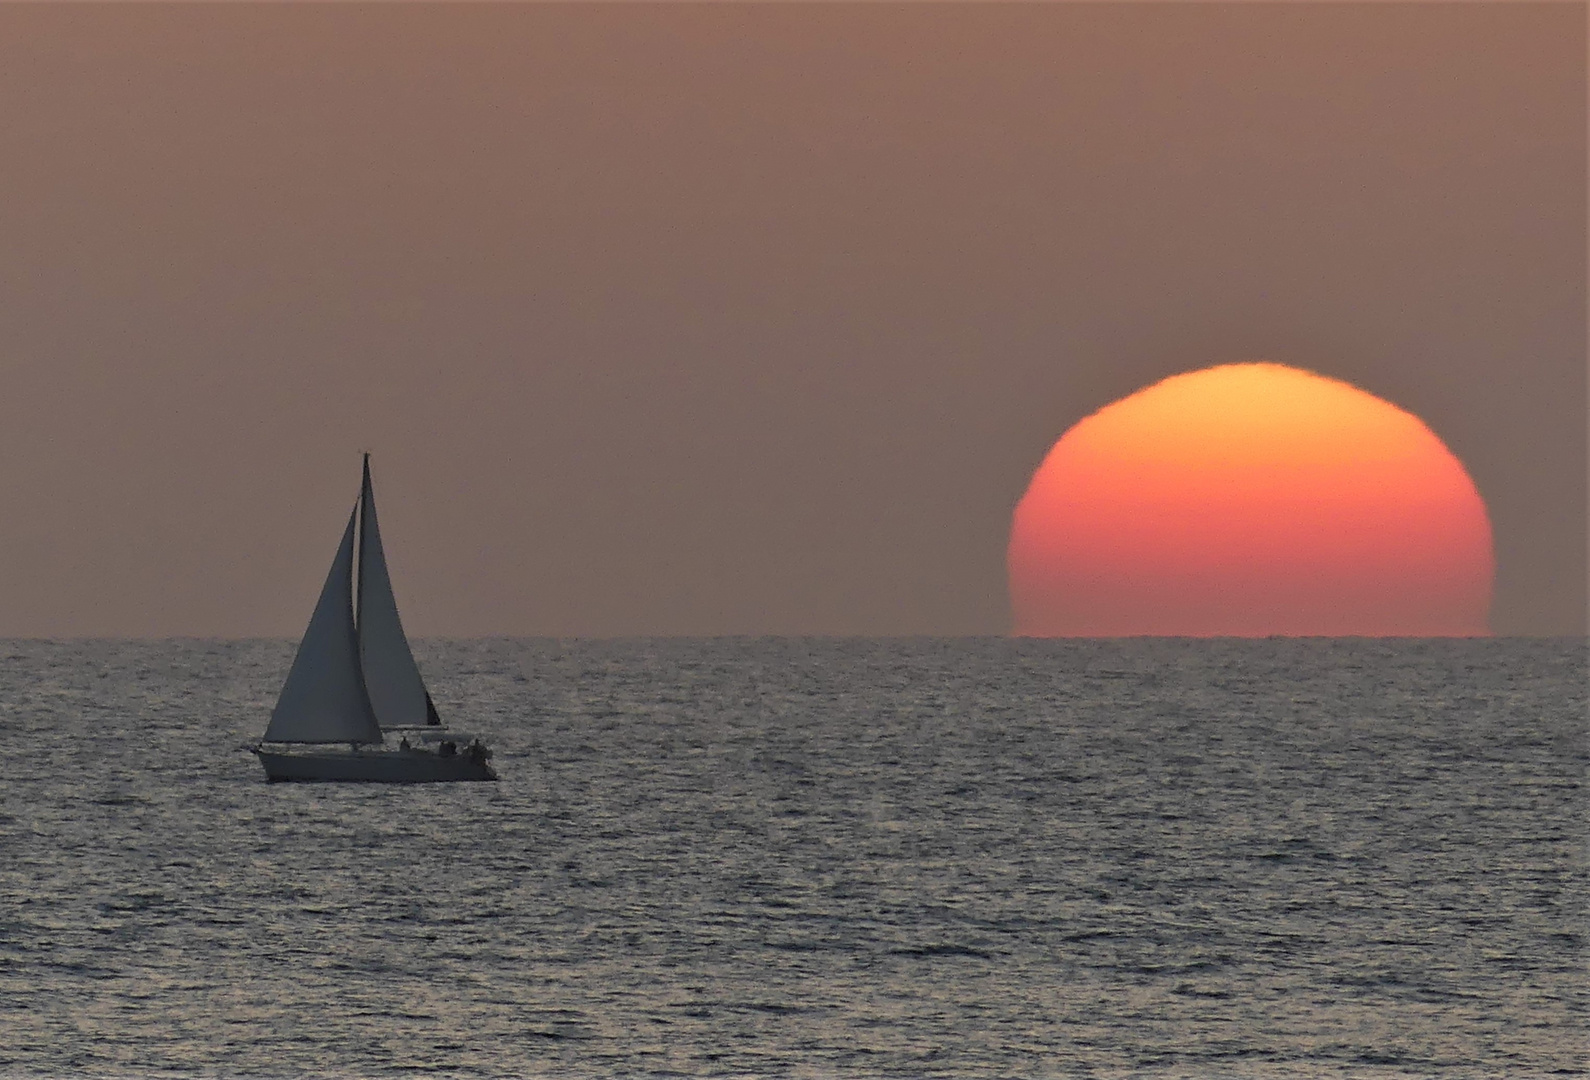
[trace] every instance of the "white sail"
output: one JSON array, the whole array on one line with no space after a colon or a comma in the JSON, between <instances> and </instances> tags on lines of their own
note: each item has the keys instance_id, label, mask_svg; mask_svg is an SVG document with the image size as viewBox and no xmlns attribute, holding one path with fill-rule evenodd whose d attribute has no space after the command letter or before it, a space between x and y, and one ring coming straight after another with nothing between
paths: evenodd
<instances>
[{"instance_id":1,"label":"white sail","mask_svg":"<svg viewBox=\"0 0 1590 1080\"><path fill-rule=\"evenodd\" d=\"M351 515L321 594L265 732L265 741L318 743L341 742L381 743L382 735L361 677L351 595L355 517Z\"/></svg>"},{"instance_id":2,"label":"white sail","mask_svg":"<svg viewBox=\"0 0 1590 1080\"><path fill-rule=\"evenodd\" d=\"M403 631L381 543L368 465L366 458L361 492L362 516L359 569L358 636L365 687L378 722L384 728L439 723Z\"/></svg>"}]
</instances>

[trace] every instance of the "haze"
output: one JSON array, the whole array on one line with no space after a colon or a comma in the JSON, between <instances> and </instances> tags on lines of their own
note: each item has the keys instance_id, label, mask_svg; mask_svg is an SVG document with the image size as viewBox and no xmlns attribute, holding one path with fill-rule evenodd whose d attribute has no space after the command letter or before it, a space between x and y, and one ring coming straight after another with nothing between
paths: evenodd
<instances>
[{"instance_id":1,"label":"haze","mask_svg":"<svg viewBox=\"0 0 1590 1080\"><path fill-rule=\"evenodd\" d=\"M1347 380L1420 416L1464 462L1489 506L1497 540L1496 633L1585 633L1585 9L1579 5L1143 5L368 6L0 5L0 372L0 635L297 635L302 629L358 487L358 451L369 448L397 593L411 634L968 634L1008 630L1004 550L1012 508L1050 444L1076 419L1167 374L1215 363L1270 358Z\"/></svg>"}]
</instances>

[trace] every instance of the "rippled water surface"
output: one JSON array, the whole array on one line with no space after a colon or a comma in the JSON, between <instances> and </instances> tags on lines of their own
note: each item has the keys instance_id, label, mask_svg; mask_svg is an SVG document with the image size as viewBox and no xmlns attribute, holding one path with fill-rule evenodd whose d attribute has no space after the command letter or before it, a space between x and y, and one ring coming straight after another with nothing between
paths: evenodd
<instances>
[{"instance_id":1,"label":"rippled water surface","mask_svg":"<svg viewBox=\"0 0 1590 1080\"><path fill-rule=\"evenodd\" d=\"M6 761L0 809L0 1074L619 1076L1532 1076L1585 1069L1586 657L1584 642L763 640L425 642L420 657L443 715L493 742L502 783L404 787L269 785L243 746L261 733L293 648L290 642L9 642L0 694Z\"/></svg>"}]
</instances>

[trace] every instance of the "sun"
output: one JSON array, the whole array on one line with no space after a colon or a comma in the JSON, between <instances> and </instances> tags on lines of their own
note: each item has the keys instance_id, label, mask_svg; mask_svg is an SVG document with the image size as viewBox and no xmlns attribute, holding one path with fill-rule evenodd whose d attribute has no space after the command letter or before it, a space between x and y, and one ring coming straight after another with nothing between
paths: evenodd
<instances>
[{"instance_id":1,"label":"sun","mask_svg":"<svg viewBox=\"0 0 1590 1080\"><path fill-rule=\"evenodd\" d=\"M1068 429L1043 460L1014 512L1007 558L1015 634L1029 636L1485 636L1495 564L1486 505L1461 463L1418 417L1345 382L1274 363L1241 363L1173 376L1105 407Z\"/></svg>"}]
</instances>

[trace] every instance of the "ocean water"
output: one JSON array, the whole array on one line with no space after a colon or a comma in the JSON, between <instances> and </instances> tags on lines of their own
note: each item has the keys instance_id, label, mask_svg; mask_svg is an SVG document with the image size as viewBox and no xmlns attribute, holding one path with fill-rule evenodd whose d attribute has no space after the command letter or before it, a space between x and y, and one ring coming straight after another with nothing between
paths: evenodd
<instances>
[{"instance_id":1,"label":"ocean water","mask_svg":"<svg viewBox=\"0 0 1590 1080\"><path fill-rule=\"evenodd\" d=\"M442 714L493 743L502 783L406 787L269 785L245 746L261 733L293 648L292 642L6 642L0 691L5 770L0 796L0 1076L287 1076L1528 1077L1586 1072L1587 658L1584 640L1366 641L658 640L420 642L419 655Z\"/></svg>"}]
</instances>

